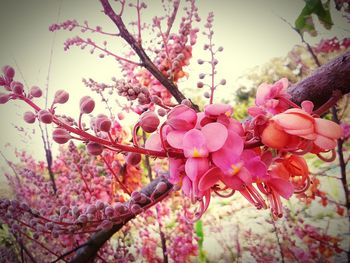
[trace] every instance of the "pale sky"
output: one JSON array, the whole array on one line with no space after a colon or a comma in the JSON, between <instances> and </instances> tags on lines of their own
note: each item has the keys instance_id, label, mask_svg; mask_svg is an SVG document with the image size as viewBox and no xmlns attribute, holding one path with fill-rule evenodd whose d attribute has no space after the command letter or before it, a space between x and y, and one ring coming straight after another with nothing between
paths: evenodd
<instances>
[{"instance_id":1,"label":"pale sky","mask_svg":"<svg viewBox=\"0 0 350 263\"><path fill-rule=\"evenodd\" d=\"M227 97L233 96L236 79L254 66L263 64L273 57L284 56L296 44L300 43L299 36L285 23L280 20L280 16L293 23L303 6L303 1L277 0L223 0L219 1L202 0L198 2L200 16L204 22L209 11L214 11L215 16L214 23L215 32L214 39L215 43L224 47L224 52L219 55L218 77L227 79L227 85L218 92ZM115 28L111 21L102 13L99 1L85 0L64 1L44 0L0 0L0 67L7 64L15 66L16 61L28 86L37 85L45 88L52 42L55 34L48 31L49 25L57 21L59 6L61 5L59 21L74 19L81 21L88 20L91 26L101 25L106 31L113 32ZM52 65L49 86L49 98L58 89L67 89L70 93L70 100L68 104L58 109L58 113L66 113L78 118L78 101L84 95L93 95L81 82L82 77L90 77L100 82L109 82L112 76L120 77L120 72L116 62L110 58L99 59L97 55L90 55L88 51L73 47L67 52L63 52L63 43L67 38L79 35L78 31L71 32L59 31L56 35L55 44L53 50ZM0 105L1 126L0 149L9 159L13 159L13 147L4 147L7 142L20 149L26 149L37 158L44 159L44 154L38 131L32 136L33 140L29 140L17 132L13 125L23 126L26 131L30 131L38 125L29 126L21 120L24 112L30 108L21 103L12 101L6 105ZM200 33L190 72L191 76L189 80L180 84L180 88L194 87L198 79L198 73L204 69L195 62L198 58L208 58L209 54L203 52L202 48L206 40ZM340 39L349 35L348 24L339 16L338 12L332 12L336 27L330 32L322 31L319 37L306 39L314 44L322 38L337 35ZM149 21L154 16L160 14L161 8L156 0L146 1L149 6L144 12L143 21ZM109 41L109 45L116 53L122 48L123 40L112 37ZM129 19L135 17L135 10L126 9L125 14ZM102 42L102 38L97 36L96 40ZM22 79L17 70L17 78ZM103 106L99 106L98 110L103 110ZM198 26L203 29L202 24Z\"/></svg>"}]
</instances>

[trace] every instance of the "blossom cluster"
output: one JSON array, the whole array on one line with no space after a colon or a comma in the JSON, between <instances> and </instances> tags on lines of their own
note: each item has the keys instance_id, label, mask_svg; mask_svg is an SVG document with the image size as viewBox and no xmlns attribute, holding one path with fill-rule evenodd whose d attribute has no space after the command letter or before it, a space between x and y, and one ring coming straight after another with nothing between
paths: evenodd
<instances>
[{"instance_id":1,"label":"blossom cluster","mask_svg":"<svg viewBox=\"0 0 350 263\"><path fill-rule=\"evenodd\" d=\"M169 158L169 180L180 187L185 195L189 197L193 202L200 201L200 208L195 214L187 213L189 218L195 219L201 216L208 207L212 191L222 196L222 191L230 190L232 195L237 190L251 203L259 209L267 207L262 194L266 196L270 204L273 214L277 217L282 217L281 197L288 199L295 193L301 193L307 190L310 184L309 172L306 162L302 156L307 153L316 154L324 160L328 160L323 155L327 152L331 152L332 156L329 161L333 160L336 141L342 134L340 126L332 121L319 118L313 111L313 104L309 101L304 101L300 107L291 102L286 91L289 83L285 78L272 85L263 84L257 89L256 104L248 110L252 118L243 124L232 118L233 108L228 104L212 104L205 106L204 112L196 112L185 104L178 105L168 112L166 121L150 137L146 143L146 148L158 151L163 150L167 151L171 150L183 154L183 157Z\"/></svg>"}]
</instances>

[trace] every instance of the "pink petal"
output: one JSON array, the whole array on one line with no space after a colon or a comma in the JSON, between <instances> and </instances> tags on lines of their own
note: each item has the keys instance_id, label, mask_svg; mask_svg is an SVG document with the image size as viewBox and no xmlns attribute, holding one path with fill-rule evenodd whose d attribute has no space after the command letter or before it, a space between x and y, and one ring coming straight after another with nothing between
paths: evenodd
<instances>
[{"instance_id":1,"label":"pink petal","mask_svg":"<svg viewBox=\"0 0 350 263\"><path fill-rule=\"evenodd\" d=\"M172 130L174 131L171 131L167 134L166 139L170 146L177 149L182 149L183 147L183 138L185 134L186 131L176 130Z\"/></svg>"},{"instance_id":2,"label":"pink petal","mask_svg":"<svg viewBox=\"0 0 350 263\"><path fill-rule=\"evenodd\" d=\"M267 170L267 168L265 164L260 158L260 157L255 154L254 151L250 150L244 150L242 155L241 157L244 162L244 167L248 169L249 173L254 177L252 178L264 178L266 174Z\"/></svg>"},{"instance_id":3,"label":"pink petal","mask_svg":"<svg viewBox=\"0 0 350 263\"><path fill-rule=\"evenodd\" d=\"M169 182L173 183L171 184L175 184L179 183L180 179L180 172L184 170L184 163L183 159L179 159L169 158Z\"/></svg>"},{"instance_id":4,"label":"pink petal","mask_svg":"<svg viewBox=\"0 0 350 263\"><path fill-rule=\"evenodd\" d=\"M183 193L187 196L190 196L191 191L192 187L192 183L190 179L186 176L183 178L182 185L182 189Z\"/></svg>"},{"instance_id":5,"label":"pink petal","mask_svg":"<svg viewBox=\"0 0 350 263\"><path fill-rule=\"evenodd\" d=\"M317 135L316 139L314 140L314 144L324 150L331 150L335 148L336 146L336 141L334 139L330 139L321 135Z\"/></svg>"},{"instance_id":6,"label":"pink petal","mask_svg":"<svg viewBox=\"0 0 350 263\"><path fill-rule=\"evenodd\" d=\"M208 153L206 145L206 141L205 137L202 132L196 129L189 130L191 131L186 132L183 138L183 148L185 156L185 157L207 157ZM199 154L199 156L194 155Z\"/></svg>"},{"instance_id":7,"label":"pink petal","mask_svg":"<svg viewBox=\"0 0 350 263\"><path fill-rule=\"evenodd\" d=\"M217 151L212 153L212 159L213 163L224 171L223 169L227 169L233 162L231 161L237 162L238 157L242 153L244 145L243 140L238 134L232 131L228 131L228 136L226 141L224 145L221 149Z\"/></svg>"},{"instance_id":8,"label":"pink petal","mask_svg":"<svg viewBox=\"0 0 350 263\"><path fill-rule=\"evenodd\" d=\"M301 104L303 110L310 114L312 113L314 106L314 105L311 101L305 100L307 101L303 101Z\"/></svg>"},{"instance_id":9,"label":"pink petal","mask_svg":"<svg viewBox=\"0 0 350 263\"><path fill-rule=\"evenodd\" d=\"M227 129L237 133L238 135L242 136L244 135L244 131L242 125L239 121L232 119L230 119L230 122L227 128Z\"/></svg>"},{"instance_id":10,"label":"pink petal","mask_svg":"<svg viewBox=\"0 0 350 263\"><path fill-rule=\"evenodd\" d=\"M224 144L228 136L228 132L225 126L219 123L210 123L205 126L201 130L203 134L206 139L207 145L209 152L213 152L219 150Z\"/></svg>"},{"instance_id":11,"label":"pink petal","mask_svg":"<svg viewBox=\"0 0 350 263\"><path fill-rule=\"evenodd\" d=\"M244 167L242 167L238 173L237 174L237 175L242 181L243 182L246 184L251 184L252 182L252 177L248 170Z\"/></svg>"},{"instance_id":12,"label":"pink petal","mask_svg":"<svg viewBox=\"0 0 350 263\"><path fill-rule=\"evenodd\" d=\"M207 116L218 116L222 114L227 115L225 116L229 116L232 114L233 110L231 106L227 104L211 104L206 106L204 111Z\"/></svg>"},{"instance_id":13,"label":"pink petal","mask_svg":"<svg viewBox=\"0 0 350 263\"><path fill-rule=\"evenodd\" d=\"M240 178L236 175L232 176L230 175L226 175L222 174L220 177L220 180L228 187L234 190L242 190L244 188L244 184Z\"/></svg>"},{"instance_id":14,"label":"pink petal","mask_svg":"<svg viewBox=\"0 0 350 263\"><path fill-rule=\"evenodd\" d=\"M197 115L195 111L191 108L185 105L182 104L175 107L168 113L167 118L167 124L169 124L172 128L180 130L188 130L194 128L195 125L197 120Z\"/></svg>"},{"instance_id":15,"label":"pink petal","mask_svg":"<svg viewBox=\"0 0 350 263\"><path fill-rule=\"evenodd\" d=\"M304 116L297 114L290 114L280 113L282 114L275 115L272 119L282 127L287 130L304 130L306 129L313 128L313 124L310 120L310 119L304 117Z\"/></svg>"},{"instance_id":16,"label":"pink petal","mask_svg":"<svg viewBox=\"0 0 350 263\"><path fill-rule=\"evenodd\" d=\"M337 123L327 120L319 118L315 118L315 131L319 134L326 137L334 139L337 139L341 137L342 135L342 131L341 127Z\"/></svg>"},{"instance_id":17,"label":"pink petal","mask_svg":"<svg viewBox=\"0 0 350 263\"><path fill-rule=\"evenodd\" d=\"M255 102L257 106L263 105L267 99L271 98L270 93L271 93L271 89L272 85L266 83L262 83L257 89Z\"/></svg>"},{"instance_id":18,"label":"pink petal","mask_svg":"<svg viewBox=\"0 0 350 263\"><path fill-rule=\"evenodd\" d=\"M185 170L186 174L191 180L193 182L200 177L209 169L209 165L208 160L207 158L188 158L186 161L185 166Z\"/></svg>"},{"instance_id":19,"label":"pink petal","mask_svg":"<svg viewBox=\"0 0 350 263\"><path fill-rule=\"evenodd\" d=\"M146 140L145 147L147 149L158 151L161 151L162 149L160 135L158 133L154 133Z\"/></svg>"},{"instance_id":20,"label":"pink petal","mask_svg":"<svg viewBox=\"0 0 350 263\"><path fill-rule=\"evenodd\" d=\"M197 120L195 128L197 129L201 129L202 125L201 126L201 122L205 116L204 112L198 112L197 115Z\"/></svg>"},{"instance_id":21,"label":"pink petal","mask_svg":"<svg viewBox=\"0 0 350 263\"><path fill-rule=\"evenodd\" d=\"M293 195L294 189L293 185L288 181L278 178L272 178L268 180L268 185L280 195L284 198L287 199L288 199Z\"/></svg>"},{"instance_id":22,"label":"pink petal","mask_svg":"<svg viewBox=\"0 0 350 263\"><path fill-rule=\"evenodd\" d=\"M210 169L203 175L199 181L198 188L201 191L205 191L211 188L220 178L221 177L219 177L222 172L221 171L218 167L214 167Z\"/></svg>"},{"instance_id":23,"label":"pink petal","mask_svg":"<svg viewBox=\"0 0 350 263\"><path fill-rule=\"evenodd\" d=\"M265 111L261 108L256 106L252 106L248 108L248 113L249 115L254 117L262 114L265 114Z\"/></svg>"}]
</instances>

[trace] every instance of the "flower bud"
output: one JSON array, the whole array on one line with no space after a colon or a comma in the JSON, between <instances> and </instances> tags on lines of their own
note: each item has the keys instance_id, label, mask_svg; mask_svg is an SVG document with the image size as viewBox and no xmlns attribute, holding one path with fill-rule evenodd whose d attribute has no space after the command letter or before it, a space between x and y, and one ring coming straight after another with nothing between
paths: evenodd
<instances>
[{"instance_id":1,"label":"flower bud","mask_svg":"<svg viewBox=\"0 0 350 263\"><path fill-rule=\"evenodd\" d=\"M54 101L54 103L64 104L65 103L69 100L69 93L64 90L57 90L55 94Z\"/></svg>"},{"instance_id":2,"label":"flower bud","mask_svg":"<svg viewBox=\"0 0 350 263\"><path fill-rule=\"evenodd\" d=\"M111 122L106 115L101 114L99 115L98 115L95 121L96 128L101 131L108 132L110 131L111 126Z\"/></svg>"},{"instance_id":3,"label":"flower bud","mask_svg":"<svg viewBox=\"0 0 350 263\"><path fill-rule=\"evenodd\" d=\"M203 88L204 84L203 82L198 82L197 84L197 88Z\"/></svg>"},{"instance_id":4,"label":"flower bud","mask_svg":"<svg viewBox=\"0 0 350 263\"><path fill-rule=\"evenodd\" d=\"M89 96L85 96L81 98L80 103L80 109L81 113L88 114L92 112L94 110L95 104L94 100Z\"/></svg>"},{"instance_id":5,"label":"flower bud","mask_svg":"<svg viewBox=\"0 0 350 263\"><path fill-rule=\"evenodd\" d=\"M226 85L226 80L224 79L223 78L220 82L221 85Z\"/></svg>"},{"instance_id":6,"label":"flower bud","mask_svg":"<svg viewBox=\"0 0 350 263\"><path fill-rule=\"evenodd\" d=\"M159 182L156 187L155 190L157 193L164 193L167 189L168 188L166 183L162 182Z\"/></svg>"},{"instance_id":7,"label":"flower bud","mask_svg":"<svg viewBox=\"0 0 350 263\"><path fill-rule=\"evenodd\" d=\"M46 124L48 124L52 123L52 114L47 110L40 110L38 113L38 119L42 122Z\"/></svg>"},{"instance_id":8,"label":"flower bud","mask_svg":"<svg viewBox=\"0 0 350 263\"><path fill-rule=\"evenodd\" d=\"M30 91L30 95L31 95L36 98L38 98L42 96L42 91L39 87L35 86L33 86Z\"/></svg>"},{"instance_id":9,"label":"flower bud","mask_svg":"<svg viewBox=\"0 0 350 263\"><path fill-rule=\"evenodd\" d=\"M34 123L36 119L36 117L34 113L30 111L28 111L24 113L24 121L30 124Z\"/></svg>"},{"instance_id":10,"label":"flower bud","mask_svg":"<svg viewBox=\"0 0 350 263\"><path fill-rule=\"evenodd\" d=\"M137 153L135 153L131 152L127 154L126 158L126 162L130 165L134 166L140 163L141 159L141 155Z\"/></svg>"},{"instance_id":11,"label":"flower bud","mask_svg":"<svg viewBox=\"0 0 350 263\"><path fill-rule=\"evenodd\" d=\"M19 82L15 81L12 81L10 85L11 89L15 94L20 95L23 93L24 89L23 84Z\"/></svg>"},{"instance_id":12,"label":"flower bud","mask_svg":"<svg viewBox=\"0 0 350 263\"><path fill-rule=\"evenodd\" d=\"M132 206L131 204L130 210L133 214L137 214L141 213L143 209L142 208L141 206L137 204L133 204Z\"/></svg>"},{"instance_id":13,"label":"flower bud","mask_svg":"<svg viewBox=\"0 0 350 263\"><path fill-rule=\"evenodd\" d=\"M157 110L159 116L164 117L167 113L167 111L165 109L161 108L159 108L158 111Z\"/></svg>"},{"instance_id":14,"label":"flower bud","mask_svg":"<svg viewBox=\"0 0 350 263\"><path fill-rule=\"evenodd\" d=\"M117 115L117 116L119 120L123 120L125 116L124 115L122 112L119 112Z\"/></svg>"},{"instance_id":15,"label":"flower bud","mask_svg":"<svg viewBox=\"0 0 350 263\"><path fill-rule=\"evenodd\" d=\"M150 133L156 131L160 122L160 121L157 115L152 111L148 111L143 114L142 115L139 122L140 126L145 132Z\"/></svg>"},{"instance_id":16,"label":"flower bud","mask_svg":"<svg viewBox=\"0 0 350 263\"><path fill-rule=\"evenodd\" d=\"M62 128L56 128L53 132L52 136L54 141L59 144L64 144L70 140L71 138L71 136L68 131Z\"/></svg>"},{"instance_id":17,"label":"flower bud","mask_svg":"<svg viewBox=\"0 0 350 263\"><path fill-rule=\"evenodd\" d=\"M15 74L15 70L10 66L7 65L3 67L2 70L5 76L9 79L13 79L13 78Z\"/></svg>"},{"instance_id":18,"label":"flower bud","mask_svg":"<svg viewBox=\"0 0 350 263\"><path fill-rule=\"evenodd\" d=\"M103 146L97 143L93 142L89 142L87 145L87 151L92 155L100 155L103 151Z\"/></svg>"},{"instance_id":19,"label":"flower bud","mask_svg":"<svg viewBox=\"0 0 350 263\"><path fill-rule=\"evenodd\" d=\"M10 98L10 94L8 94L0 93L0 104L4 104L8 102Z\"/></svg>"}]
</instances>

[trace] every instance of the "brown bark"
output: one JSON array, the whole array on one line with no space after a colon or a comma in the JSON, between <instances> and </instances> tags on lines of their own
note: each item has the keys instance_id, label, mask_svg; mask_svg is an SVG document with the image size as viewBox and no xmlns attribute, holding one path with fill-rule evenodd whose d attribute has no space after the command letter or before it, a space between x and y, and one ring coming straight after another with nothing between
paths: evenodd
<instances>
[{"instance_id":1,"label":"brown bark","mask_svg":"<svg viewBox=\"0 0 350 263\"><path fill-rule=\"evenodd\" d=\"M287 90L292 96L293 102L300 105L302 101L306 100L310 100L315 104L315 108L319 107L332 97L334 91L339 90L343 95L350 92L350 51L347 52L335 59L322 66L317 69L309 76L303 80L292 86Z\"/></svg>"}]
</instances>

